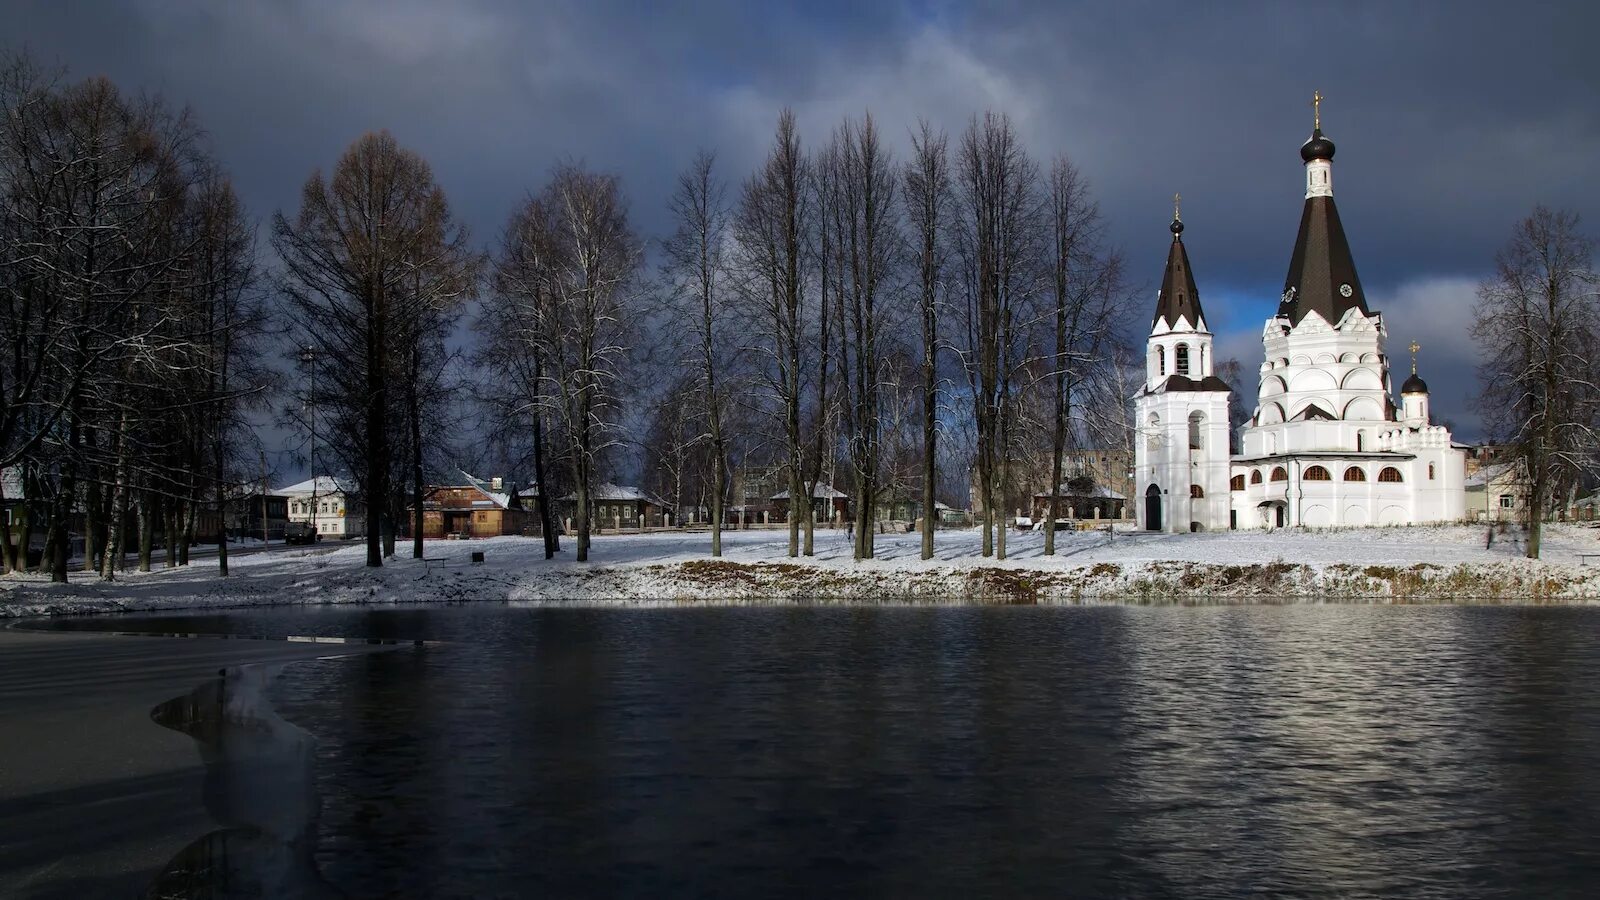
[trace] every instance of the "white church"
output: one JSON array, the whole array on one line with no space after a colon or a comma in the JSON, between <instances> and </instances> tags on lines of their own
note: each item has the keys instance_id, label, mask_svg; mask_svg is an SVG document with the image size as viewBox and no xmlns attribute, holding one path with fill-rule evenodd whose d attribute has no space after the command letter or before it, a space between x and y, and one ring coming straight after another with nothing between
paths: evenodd
<instances>
[{"instance_id":1,"label":"white church","mask_svg":"<svg viewBox=\"0 0 1600 900\"><path fill-rule=\"evenodd\" d=\"M1301 148L1306 180L1304 209L1277 313L1265 323L1257 407L1242 435L1242 453L1230 454L1228 407L1231 387L1215 375L1212 342L1182 239L1183 223L1175 211L1172 243L1148 343L1146 381L1135 399L1138 433L1135 444L1135 514L1142 529L1167 532L1406 524L1455 521L1465 517L1464 452L1453 444L1448 428L1430 422L1428 387L1416 373L1414 343L1410 377L1401 385L1399 405L1393 400L1383 315L1368 308L1332 195L1331 166L1335 145L1320 130L1320 109L1312 136Z\"/></svg>"}]
</instances>

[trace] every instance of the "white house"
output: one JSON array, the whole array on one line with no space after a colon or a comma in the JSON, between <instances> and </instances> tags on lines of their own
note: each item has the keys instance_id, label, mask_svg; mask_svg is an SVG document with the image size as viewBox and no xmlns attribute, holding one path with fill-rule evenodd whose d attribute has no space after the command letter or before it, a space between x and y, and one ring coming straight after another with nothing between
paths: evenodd
<instances>
[{"instance_id":1,"label":"white house","mask_svg":"<svg viewBox=\"0 0 1600 900\"><path fill-rule=\"evenodd\" d=\"M1278 312L1265 323L1257 408L1242 434L1242 453L1229 457L1226 408L1231 388L1212 375L1211 342L1182 240L1183 224L1175 218L1173 243L1150 337L1146 384L1135 400L1140 434L1136 443L1137 516L1142 528L1170 532L1284 527L1423 523L1461 520L1465 515L1464 454L1445 427L1431 423L1427 385L1416 373L1414 343L1411 375L1400 387L1400 404L1393 402L1383 314L1368 309L1331 191L1332 142L1322 135L1320 124L1300 150L1306 173L1305 205Z\"/></svg>"},{"instance_id":2,"label":"white house","mask_svg":"<svg viewBox=\"0 0 1600 900\"><path fill-rule=\"evenodd\" d=\"M363 533L364 517L352 513L348 515L347 495L349 491L344 483L330 476L316 476L305 481L279 489L275 493L288 498L288 518L290 522L310 523L316 527L318 535L326 538L341 539Z\"/></svg>"}]
</instances>

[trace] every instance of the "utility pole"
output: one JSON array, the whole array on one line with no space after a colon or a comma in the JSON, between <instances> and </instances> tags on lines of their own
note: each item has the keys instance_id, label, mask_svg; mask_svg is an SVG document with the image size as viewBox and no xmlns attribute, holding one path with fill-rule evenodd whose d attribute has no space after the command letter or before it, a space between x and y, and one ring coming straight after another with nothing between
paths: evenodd
<instances>
[{"instance_id":1,"label":"utility pole","mask_svg":"<svg viewBox=\"0 0 1600 900\"><path fill-rule=\"evenodd\" d=\"M318 474L315 456L315 397L314 393L316 381L316 355L314 347L308 345L301 350L301 362L310 369L309 378L304 404L307 408L309 423L309 465L312 483L310 523L312 530L312 540L314 544L320 535L320 524L318 500Z\"/></svg>"}]
</instances>

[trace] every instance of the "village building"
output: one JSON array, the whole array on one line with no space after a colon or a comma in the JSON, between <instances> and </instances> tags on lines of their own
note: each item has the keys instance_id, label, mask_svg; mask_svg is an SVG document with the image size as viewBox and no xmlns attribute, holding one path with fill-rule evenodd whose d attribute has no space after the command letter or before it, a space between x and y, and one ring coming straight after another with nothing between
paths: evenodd
<instances>
[{"instance_id":1,"label":"village building","mask_svg":"<svg viewBox=\"0 0 1600 900\"><path fill-rule=\"evenodd\" d=\"M314 527L319 538L336 540L364 534L364 516L354 513L348 503L350 491L345 483L330 476L315 476L310 479L279 489L276 493L288 500L287 521Z\"/></svg>"},{"instance_id":2,"label":"village building","mask_svg":"<svg viewBox=\"0 0 1600 900\"><path fill-rule=\"evenodd\" d=\"M597 529L611 528L615 530L669 527L672 523L674 509L668 501L635 486L619 485L607 482L593 486L589 493L592 526ZM570 517L577 498L573 492L562 499L566 506L565 516Z\"/></svg>"},{"instance_id":3,"label":"village building","mask_svg":"<svg viewBox=\"0 0 1600 900\"><path fill-rule=\"evenodd\" d=\"M820 481L812 488L811 509L813 522L822 524L833 523L843 523L851 518L848 495L835 489L832 485ZM786 521L790 507L790 494L787 489L771 495L770 501L777 514L777 521Z\"/></svg>"},{"instance_id":4,"label":"village building","mask_svg":"<svg viewBox=\"0 0 1600 900\"><path fill-rule=\"evenodd\" d=\"M423 509L423 535L424 539L455 538L475 538L523 534L530 514L514 487L508 491L501 477L484 481L462 472L464 484L431 486L424 492Z\"/></svg>"},{"instance_id":5,"label":"village building","mask_svg":"<svg viewBox=\"0 0 1600 900\"><path fill-rule=\"evenodd\" d=\"M1142 529L1172 533L1209 530L1404 524L1455 521L1465 516L1464 455L1444 426L1431 423L1427 384L1417 375L1414 342L1411 374L1401 386L1399 405L1392 399L1383 315L1368 308L1331 191L1333 144L1320 130L1320 114L1311 138L1301 148L1306 188L1301 222L1277 313L1265 323L1257 408L1241 436L1242 453L1230 456L1227 407L1232 388L1215 375L1212 341L1182 237L1184 225L1176 211L1171 226L1173 238L1148 342L1146 381L1136 398L1136 515Z\"/></svg>"},{"instance_id":6,"label":"village building","mask_svg":"<svg viewBox=\"0 0 1600 900\"><path fill-rule=\"evenodd\" d=\"M1499 462L1480 467L1465 478L1465 506L1467 518L1477 521L1501 521L1516 522L1525 519L1527 514L1527 488L1520 465L1514 462Z\"/></svg>"},{"instance_id":7,"label":"village building","mask_svg":"<svg viewBox=\"0 0 1600 900\"><path fill-rule=\"evenodd\" d=\"M245 494L230 501L227 507L227 533L234 538L262 540L264 535L267 542L283 542L288 524L288 498L279 494L254 492ZM200 532L201 537L205 536L204 532Z\"/></svg>"},{"instance_id":8,"label":"village building","mask_svg":"<svg viewBox=\"0 0 1600 900\"><path fill-rule=\"evenodd\" d=\"M1106 486L1078 481L1071 481L1060 484L1057 508L1059 520L1114 520L1124 518L1126 511L1126 496ZM1049 520L1050 492L1046 490L1034 493L1030 514L1032 522L1041 522Z\"/></svg>"}]
</instances>

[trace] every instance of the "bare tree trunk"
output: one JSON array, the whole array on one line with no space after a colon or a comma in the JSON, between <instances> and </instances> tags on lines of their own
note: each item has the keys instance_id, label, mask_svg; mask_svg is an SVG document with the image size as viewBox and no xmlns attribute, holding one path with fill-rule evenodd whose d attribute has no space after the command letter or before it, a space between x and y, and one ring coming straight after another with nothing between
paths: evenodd
<instances>
[{"instance_id":1,"label":"bare tree trunk","mask_svg":"<svg viewBox=\"0 0 1600 900\"><path fill-rule=\"evenodd\" d=\"M135 506L139 538L137 567L139 572L146 573L151 572L151 564L153 537L153 512L150 508L150 496L148 491L140 490Z\"/></svg>"},{"instance_id":2,"label":"bare tree trunk","mask_svg":"<svg viewBox=\"0 0 1600 900\"><path fill-rule=\"evenodd\" d=\"M410 357L411 382L407 388L408 413L412 448L412 529L413 559L422 559L424 555L423 538L424 512L423 508L424 476L422 445L421 419L417 382L421 378L420 348L413 342Z\"/></svg>"},{"instance_id":3,"label":"bare tree trunk","mask_svg":"<svg viewBox=\"0 0 1600 900\"><path fill-rule=\"evenodd\" d=\"M589 499L590 495L586 468L580 463L575 463L575 489L576 507L574 515L577 534L577 544L576 559L580 562L587 562L590 544L590 531L591 527Z\"/></svg>"},{"instance_id":4,"label":"bare tree trunk","mask_svg":"<svg viewBox=\"0 0 1600 900\"><path fill-rule=\"evenodd\" d=\"M176 504L169 497L162 505L162 511L164 526L164 542L166 554L165 568L174 568L187 563L186 554L180 551L178 543L179 513Z\"/></svg>"},{"instance_id":5,"label":"bare tree trunk","mask_svg":"<svg viewBox=\"0 0 1600 900\"><path fill-rule=\"evenodd\" d=\"M557 526L551 505L552 499L546 473L546 452L542 408L536 400L533 406L533 444L535 483L538 495L537 502L546 559L551 559L560 550ZM539 356L535 353L534 366L534 386L542 389L543 369Z\"/></svg>"},{"instance_id":6,"label":"bare tree trunk","mask_svg":"<svg viewBox=\"0 0 1600 900\"><path fill-rule=\"evenodd\" d=\"M197 522L197 501L187 498L174 516L177 534L177 543L178 565L187 566L190 562L190 554L196 538ZM189 494L190 498L198 496L197 486Z\"/></svg>"},{"instance_id":7,"label":"bare tree trunk","mask_svg":"<svg viewBox=\"0 0 1600 900\"><path fill-rule=\"evenodd\" d=\"M113 581L117 569L121 567L123 552L123 539L126 527L125 513L127 506L128 477L127 462L129 413L124 409L119 418L119 426L114 440L115 460L114 478L111 495L111 514L105 555L100 569L102 580Z\"/></svg>"}]
</instances>

